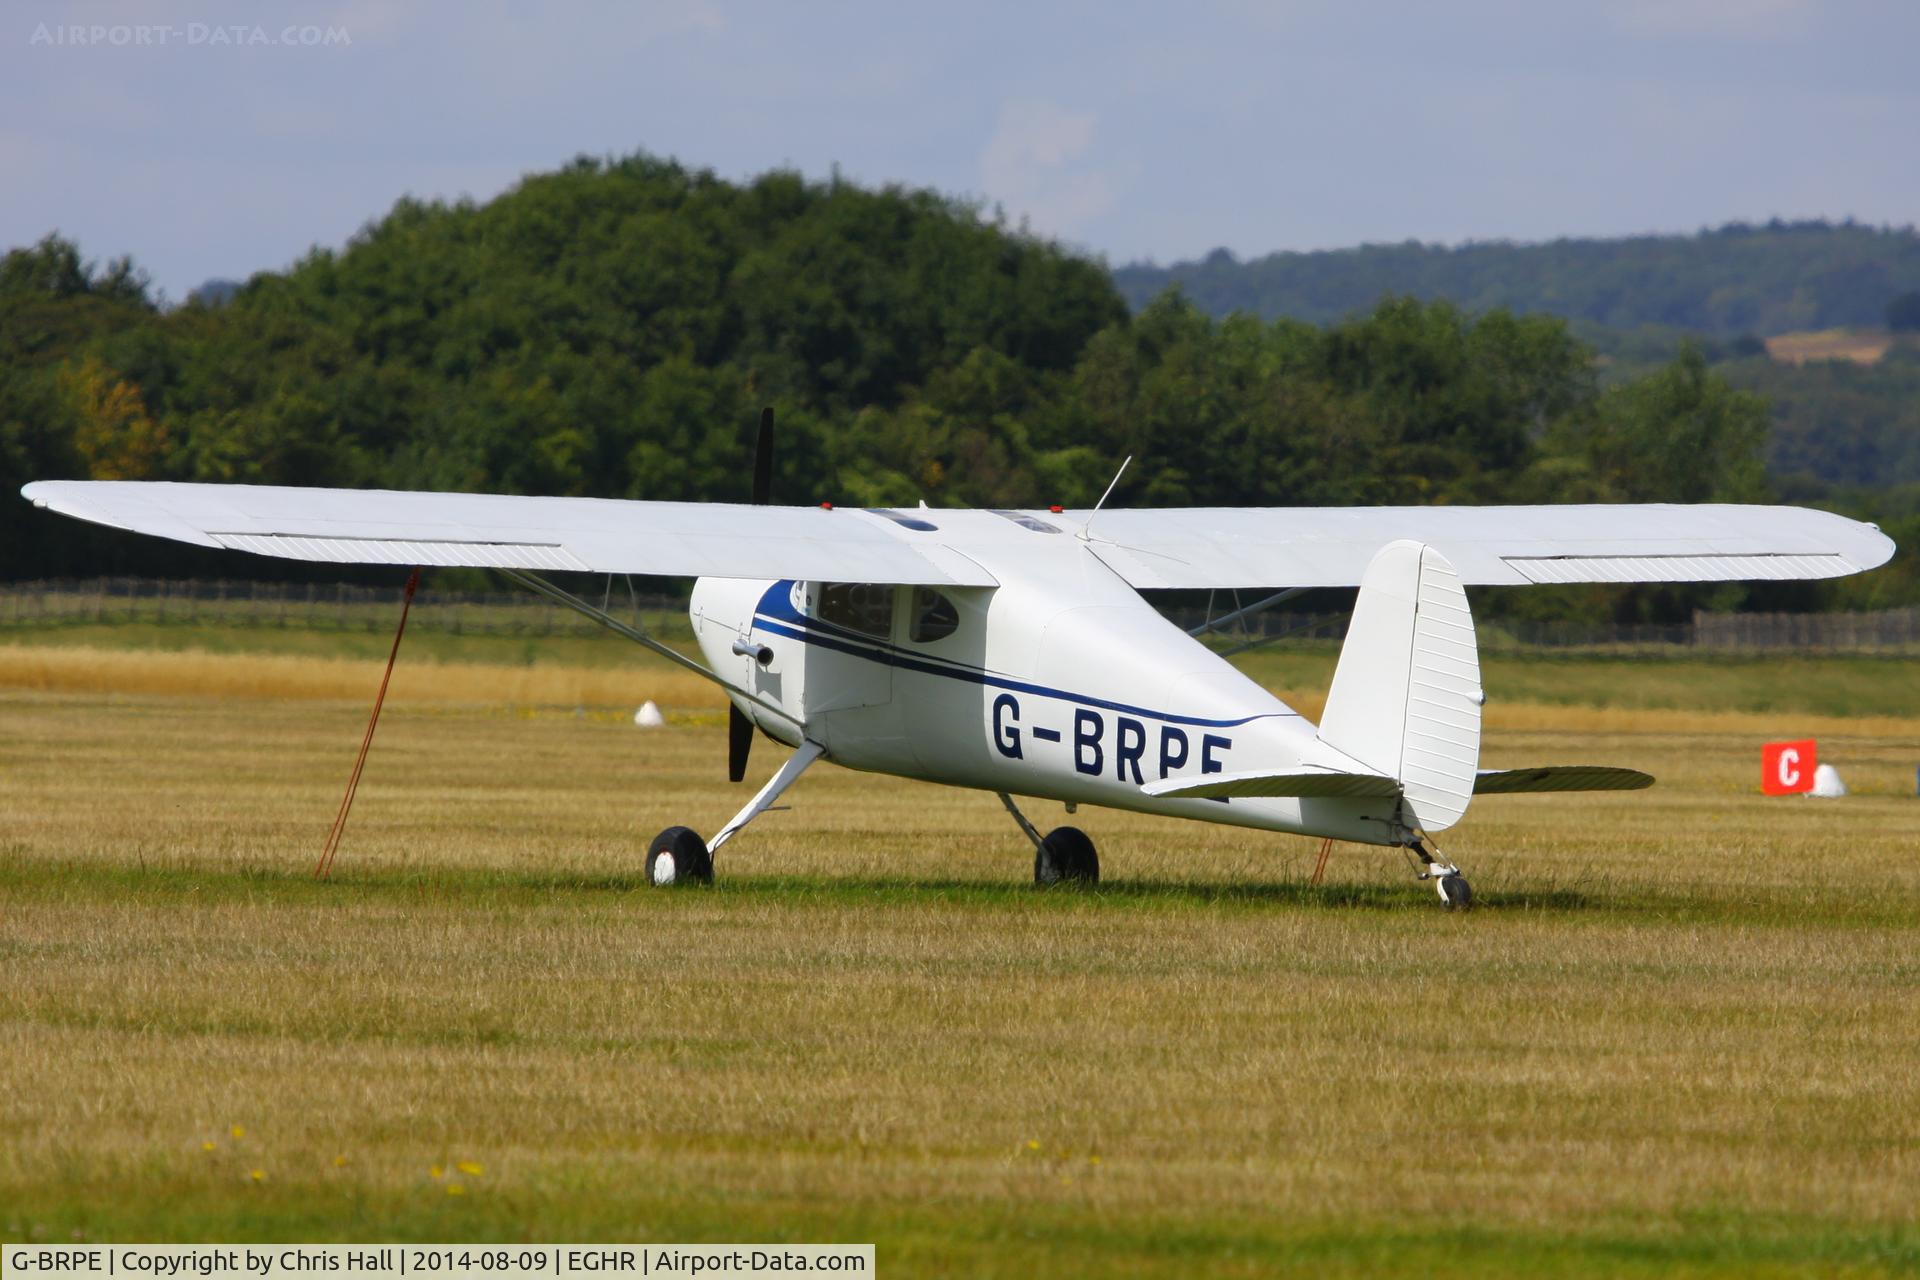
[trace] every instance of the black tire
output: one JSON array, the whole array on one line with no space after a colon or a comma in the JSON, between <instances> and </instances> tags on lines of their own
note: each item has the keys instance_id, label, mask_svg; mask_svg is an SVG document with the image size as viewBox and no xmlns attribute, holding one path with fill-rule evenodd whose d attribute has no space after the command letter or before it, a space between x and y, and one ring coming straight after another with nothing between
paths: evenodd
<instances>
[{"instance_id":1,"label":"black tire","mask_svg":"<svg viewBox=\"0 0 1920 1280\"><path fill-rule=\"evenodd\" d=\"M1444 876L1438 885L1444 902L1448 910L1470 910L1472 905L1472 893L1470 885L1463 876L1456 873Z\"/></svg>"},{"instance_id":2,"label":"black tire","mask_svg":"<svg viewBox=\"0 0 1920 1280\"><path fill-rule=\"evenodd\" d=\"M684 826L674 826L663 831L651 842L646 859L647 880L650 884L663 887L684 883L709 884L714 880L711 856L704 841L696 832Z\"/></svg>"},{"instance_id":3,"label":"black tire","mask_svg":"<svg viewBox=\"0 0 1920 1280\"><path fill-rule=\"evenodd\" d=\"M1092 840L1080 829L1068 826L1057 828L1046 836L1036 851L1034 867L1035 884L1044 887L1064 883L1097 884L1100 874L1098 855Z\"/></svg>"}]
</instances>

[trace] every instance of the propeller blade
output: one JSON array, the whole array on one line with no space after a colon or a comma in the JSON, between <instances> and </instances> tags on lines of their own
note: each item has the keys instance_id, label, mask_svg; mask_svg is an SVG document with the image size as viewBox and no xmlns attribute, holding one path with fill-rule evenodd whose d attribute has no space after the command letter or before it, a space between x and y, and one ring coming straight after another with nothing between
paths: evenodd
<instances>
[{"instance_id":1,"label":"propeller blade","mask_svg":"<svg viewBox=\"0 0 1920 1280\"><path fill-rule=\"evenodd\" d=\"M771 493L773 434L773 408L769 406L762 408L755 448L751 502L756 505L769 504ZM737 707L729 703L729 744L728 775L731 782L743 781L754 734L754 727L750 719Z\"/></svg>"},{"instance_id":2,"label":"propeller blade","mask_svg":"<svg viewBox=\"0 0 1920 1280\"><path fill-rule=\"evenodd\" d=\"M754 727L752 722L738 707L729 703L729 750L728 771L729 781L737 783L743 780L753 739Z\"/></svg>"},{"instance_id":3,"label":"propeller blade","mask_svg":"<svg viewBox=\"0 0 1920 1280\"><path fill-rule=\"evenodd\" d=\"M770 503L773 437L773 409L769 406L762 409L756 445L752 486L752 504L763 505Z\"/></svg>"}]
</instances>

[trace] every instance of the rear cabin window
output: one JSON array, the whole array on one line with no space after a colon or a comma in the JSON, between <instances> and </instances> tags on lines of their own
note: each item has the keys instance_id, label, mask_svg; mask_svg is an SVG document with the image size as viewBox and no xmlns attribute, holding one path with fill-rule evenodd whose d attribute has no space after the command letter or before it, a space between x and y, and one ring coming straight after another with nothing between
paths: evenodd
<instances>
[{"instance_id":1,"label":"rear cabin window","mask_svg":"<svg viewBox=\"0 0 1920 1280\"><path fill-rule=\"evenodd\" d=\"M842 583L830 583L823 585L818 615L822 621L873 637L885 638L891 633L895 591L893 585Z\"/></svg>"},{"instance_id":2,"label":"rear cabin window","mask_svg":"<svg viewBox=\"0 0 1920 1280\"><path fill-rule=\"evenodd\" d=\"M1013 510L993 509L992 513L1010 521L1028 530L1040 533L1055 534L1061 532L1057 527L1030 514Z\"/></svg>"},{"instance_id":3,"label":"rear cabin window","mask_svg":"<svg viewBox=\"0 0 1920 1280\"><path fill-rule=\"evenodd\" d=\"M913 589L909 634L913 641L922 643L942 639L953 634L960 624L957 609L951 601L937 591L921 586Z\"/></svg>"}]
</instances>

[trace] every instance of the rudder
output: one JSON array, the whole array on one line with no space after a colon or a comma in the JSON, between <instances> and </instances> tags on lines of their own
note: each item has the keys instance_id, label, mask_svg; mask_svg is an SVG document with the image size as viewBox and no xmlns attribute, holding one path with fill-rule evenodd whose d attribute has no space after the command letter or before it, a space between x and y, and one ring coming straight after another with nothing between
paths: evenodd
<instances>
[{"instance_id":1,"label":"rudder","mask_svg":"<svg viewBox=\"0 0 1920 1280\"><path fill-rule=\"evenodd\" d=\"M1385 545L1365 571L1319 729L1319 740L1373 770L1401 781L1408 826L1433 833L1451 827L1464 813L1473 793L1478 765L1482 693L1474 627L1463 586L1453 566L1435 548L1406 539Z\"/></svg>"}]
</instances>

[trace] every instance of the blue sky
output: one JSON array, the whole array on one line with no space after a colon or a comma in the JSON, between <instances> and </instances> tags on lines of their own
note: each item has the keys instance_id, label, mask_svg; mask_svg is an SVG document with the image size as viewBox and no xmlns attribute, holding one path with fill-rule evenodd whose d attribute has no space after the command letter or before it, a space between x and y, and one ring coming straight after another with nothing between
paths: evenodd
<instances>
[{"instance_id":1,"label":"blue sky","mask_svg":"<svg viewBox=\"0 0 1920 1280\"><path fill-rule=\"evenodd\" d=\"M1113 262L1190 257L1224 244L1243 256L1387 240L1537 239L1693 228L1738 218L1833 216L1905 224L1920 220L1920 5L1908 0L1455 0L1427 3L961 4L657 4L124 2L56 4L19 0L0 10L0 244L22 245L58 228L96 258L130 252L175 299L205 279L285 266L312 244L338 245L401 195L486 197L574 155L647 150L737 178L779 166L968 195Z\"/></svg>"}]
</instances>

